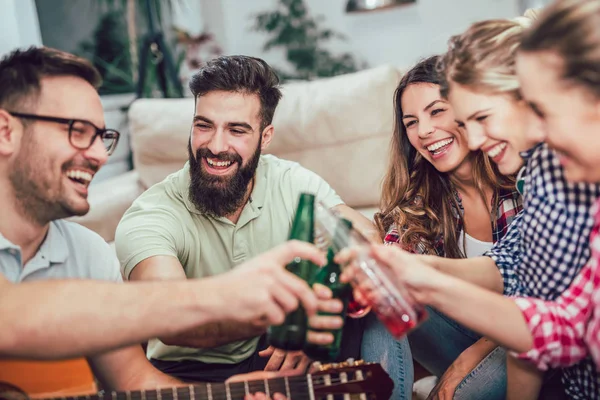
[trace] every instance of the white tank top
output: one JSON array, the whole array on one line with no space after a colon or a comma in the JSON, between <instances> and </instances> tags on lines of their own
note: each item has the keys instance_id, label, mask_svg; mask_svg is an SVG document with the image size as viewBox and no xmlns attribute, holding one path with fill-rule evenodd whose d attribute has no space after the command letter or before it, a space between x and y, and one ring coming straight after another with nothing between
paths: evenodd
<instances>
[{"instance_id":1,"label":"white tank top","mask_svg":"<svg viewBox=\"0 0 600 400\"><path fill-rule=\"evenodd\" d=\"M464 230L460 232L458 243L460 249L462 249L463 243L463 239L466 235L466 241L465 245L466 249L466 257L468 258L477 257L482 255L493 247L493 242L487 242L481 241L471 236L467 232L465 236Z\"/></svg>"}]
</instances>

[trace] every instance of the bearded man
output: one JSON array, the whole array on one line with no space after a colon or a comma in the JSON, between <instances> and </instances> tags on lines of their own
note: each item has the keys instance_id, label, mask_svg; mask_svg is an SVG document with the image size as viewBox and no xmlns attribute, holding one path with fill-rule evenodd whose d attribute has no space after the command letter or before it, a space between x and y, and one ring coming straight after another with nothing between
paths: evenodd
<instances>
[{"instance_id":1,"label":"bearded man","mask_svg":"<svg viewBox=\"0 0 600 400\"><path fill-rule=\"evenodd\" d=\"M272 119L281 95L276 74L263 60L244 56L224 56L211 61L191 79L190 88L195 98L195 110L188 148L189 160L184 167L141 195L126 213L118 226L115 242L124 278L131 280L164 280L208 277L230 271L244 261L284 242L288 236L300 193L311 192L328 207L335 209L359 227L372 228L370 222L359 213L346 206L331 187L319 176L296 163L261 154L269 145L274 135ZM153 364L162 371L184 380L221 381L235 374L257 370L305 370L311 361L301 352L286 352L265 347L265 328L243 323L216 323L204 325L175 336L166 336L150 341L147 355Z\"/></svg>"}]
</instances>

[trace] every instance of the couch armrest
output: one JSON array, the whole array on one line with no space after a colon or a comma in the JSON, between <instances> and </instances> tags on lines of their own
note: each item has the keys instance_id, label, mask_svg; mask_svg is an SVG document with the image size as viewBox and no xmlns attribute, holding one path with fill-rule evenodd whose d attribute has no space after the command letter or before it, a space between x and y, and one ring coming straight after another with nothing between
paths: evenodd
<instances>
[{"instance_id":1,"label":"couch armrest","mask_svg":"<svg viewBox=\"0 0 600 400\"><path fill-rule=\"evenodd\" d=\"M125 212L131 205L136 198L145 190L139 181L139 174L134 170L119 176L102 181L89 187L89 191L88 200L90 204L90 211L85 216L69 218L69 220L76 222L94 231L104 238L108 242L113 241L116 229L119 222Z\"/></svg>"}]
</instances>

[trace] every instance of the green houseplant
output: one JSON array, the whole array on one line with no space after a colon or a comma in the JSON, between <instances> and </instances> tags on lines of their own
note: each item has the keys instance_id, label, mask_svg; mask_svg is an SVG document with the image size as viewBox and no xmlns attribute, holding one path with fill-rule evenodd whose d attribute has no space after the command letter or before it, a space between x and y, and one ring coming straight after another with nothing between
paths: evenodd
<instances>
[{"instance_id":1,"label":"green houseplant","mask_svg":"<svg viewBox=\"0 0 600 400\"><path fill-rule=\"evenodd\" d=\"M366 63L357 61L351 53L334 54L322 46L332 40L346 40L343 35L332 30L321 26L324 16L311 16L303 0L279 0L276 10L256 14L253 30L266 33L269 37L263 48L265 52L275 48L284 48L287 60L294 70L290 71L279 68L275 68L282 80L297 79L307 80L322 77L328 77L353 72L366 67Z\"/></svg>"},{"instance_id":2,"label":"green houseplant","mask_svg":"<svg viewBox=\"0 0 600 400\"><path fill-rule=\"evenodd\" d=\"M140 51L144 43L144 35L149 32L150 23L147 7L150 7L153 17L153 24L160 32L165 25L165 20L171 9L172 2L180 0L101 0L90 4L91 11L100 15L99 21L90 40L82 42L79 47L79 54L91 60L100 72L103 78L103 84L100 90L101 94L116 94L136 92L138 82L140 75L144 75L144 84L139 96L144 97L157 97L165 94L160 92L159 87L158 72L156 66L165 56L161 52L151 53L149 58L144 64L140 66ZM166 97L181 97L179 83L168 81ZM174 54L176 47L174 41L165 40L167 53ZM182 55L176 53L175 70L182 60Z\"/></svg>"}]
</instances>

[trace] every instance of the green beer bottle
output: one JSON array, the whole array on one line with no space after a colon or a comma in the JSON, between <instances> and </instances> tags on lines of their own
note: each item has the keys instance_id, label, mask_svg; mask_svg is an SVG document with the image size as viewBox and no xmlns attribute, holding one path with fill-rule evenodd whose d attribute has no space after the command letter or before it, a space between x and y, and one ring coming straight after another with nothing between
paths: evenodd
<instances>
[{"instance_id":1,"label":"green beer bottle","mask_svg":"<svg viewBox=\"0 0 600 400\"><path fill-rule=\"evenodd\" d=\"M269 327L268 337L270 345L283 350L301 350L304 346L306 338L308 321L306 313L301 305L297 310L287 315L283 325ZM310 243L314 243L314 218L315 196L311 194L303 193L300 196L298 206L289 237L289 239L293 239ZM311 282L318 268L316 265L309 261L297 258L286 266L286 269L309 283Z\"/></svg>"},{"instance_id":2,"label":"green beer bottle","mask_svg":"<svg viewBox=\"0 0 600 400\"><path fill-rule=\"evenodd\" d=\"M341 314L335 314L319 312L319 315L339 315L345 320L347 306L352 289L350 285L345 283L340 282L341 268L334 260L335 254L342 249L347 246L349 232L352 228L352 224L349 220L342 219L339 223L334 236L333 243L328 249L326 266L319 269L312 283L318 283L328 287L333 292L333 297L341 300L343 304L343 308ZM334 335L334 340L331 344L325 345L312 344L307 342L304 348L304 353L313 360L325 362L332 362L336 360L339 355L341 345L343 328L329 332Z\"/></svg>"}]
</instances>

